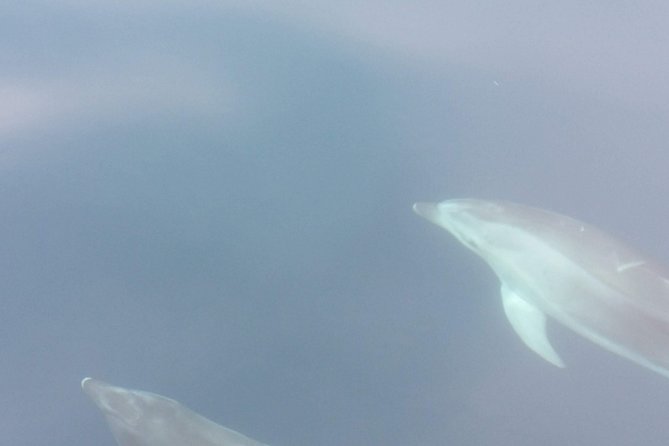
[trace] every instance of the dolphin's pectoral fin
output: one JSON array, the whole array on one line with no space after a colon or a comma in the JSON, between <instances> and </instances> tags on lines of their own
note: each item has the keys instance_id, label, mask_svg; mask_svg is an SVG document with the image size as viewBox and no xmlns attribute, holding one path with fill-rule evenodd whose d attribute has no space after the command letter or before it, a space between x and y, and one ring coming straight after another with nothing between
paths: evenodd
<instances>
[{"instance_id":1,"label":"dolphin's pectoral fin","mask_svg":"<svg viewBox=\"0 0 669 446\"><path fill-rule=\"evenodd\" d=\"M516 332L528 347L549 362L559 367L565 367L565 365L553 348L548 339L546 333L546 316L543 312L533 305L520 297L504 284L502 284L501 291L504 310L509 321Z\"/></svg>"}]
</instances>

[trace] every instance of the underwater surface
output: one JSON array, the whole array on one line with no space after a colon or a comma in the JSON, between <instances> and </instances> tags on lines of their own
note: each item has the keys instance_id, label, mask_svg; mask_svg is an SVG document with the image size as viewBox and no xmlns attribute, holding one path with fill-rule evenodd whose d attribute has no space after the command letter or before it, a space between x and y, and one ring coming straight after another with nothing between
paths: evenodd
<instances>
[{"instance_id":1,"label":"underwater surface","mask_svg":"<svg viewBox=\"0 0 669 446\"><path fill-rule=\"evenodd\" d=\"M481 445L665 445L669 437L666 420L669 380L607 352L549 320L549 338L568 367L556 368L525 347L504 317L496 274L444 231L414 215L412 203L460 197L503 199L549 209L587 221L669 265L667 178L669 127L668 6L661 2L563 2L537 5L514 0L497 5L486 2L307 2L178 0L21 2L10 0L0 4L0 284L0 429L4 443L29 446L116 445L103 417L78 385L84 377L167 396L213 421L271 446Z\"/></svg>"}]
</instances>

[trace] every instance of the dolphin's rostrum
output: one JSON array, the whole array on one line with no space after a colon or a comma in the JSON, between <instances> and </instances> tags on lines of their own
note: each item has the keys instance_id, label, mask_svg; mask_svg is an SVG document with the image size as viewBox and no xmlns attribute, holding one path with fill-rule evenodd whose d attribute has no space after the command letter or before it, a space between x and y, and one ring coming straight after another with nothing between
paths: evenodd
<instances>
[{"instance_id":1,"label":"dolphin's rostrum","mask_svg":"<svg viewBox=\"0 0 669 446\"><path fill-rule=\"evenodd\" d=\"M550 317L604 348L663 375L669 377L669 270L661 265L593 226L553 212L512 203L471 199L455 199L438 203L415 203L414 212L451 232L458 240L485 260L499 277L504 310L513 328L527 346L553 365L564 367L563 362L550 344L545 332L546 316Z\"/></svg>"}]
</instances>

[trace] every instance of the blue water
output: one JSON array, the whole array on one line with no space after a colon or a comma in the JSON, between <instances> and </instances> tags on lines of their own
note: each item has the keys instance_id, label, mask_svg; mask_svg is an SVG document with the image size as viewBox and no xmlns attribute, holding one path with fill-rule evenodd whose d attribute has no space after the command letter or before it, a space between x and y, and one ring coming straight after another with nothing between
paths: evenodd
<instances>
[{"instance_id":1,"label":"blue water","mask_svg":"<svg viewBox=\"0 0 669 446\"><path fill-rule=\"evenodd\" d=\"M524 347L504 319L494 274L445 233L412 214L411 203L467 196L502 198L552 209L592 222L669 262L666 234L669 96L665 5L651 2L628 4L565 2L541 6L514 1L498 5L448 2L291 2L82 2L4 2L0 7L0 257L0 430L5 445L115 445L102 417L78 388L85 375L170 396L217 422L276 446L477 445L665 445L669 435L666 420L669 382L604 352L555 326L550 333L568 368L556 370Z\"/></svg>"}]
</instances>

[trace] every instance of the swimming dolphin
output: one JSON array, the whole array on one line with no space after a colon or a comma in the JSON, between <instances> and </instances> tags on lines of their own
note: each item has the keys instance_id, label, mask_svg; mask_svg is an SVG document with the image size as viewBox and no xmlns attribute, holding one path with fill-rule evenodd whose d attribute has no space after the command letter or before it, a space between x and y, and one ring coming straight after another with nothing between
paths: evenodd
<instances>
[{"instance_id":1,"label":"swimming dolphin","mask_svg":"<svg viewBox=\"0 0 669 446\"><path fill-rule=\"evenodd\" d=\"M437 203L415 203L414 209L416 213L451 232L458 240L485 260L500 279L504 311L513 328L527 346L546 360L560 368L565 364L548 341L545 328L547 315L584 337L606 349L663 375L669 377L669 270L597 228L566 216L540 209L512 203L471 199L456 199Z\"/></svg>"},{"instance_id":2,"label":"swimming dolphin","mask_svg":"<svg viewBox=\"0 0 669 446\"><path fill-rule=\"evenodd\" d=\"M81 383L82 388L104 414L111 430L119 446L266 446L237 432L217 424L190 410L174 400L152 393L113 386L104 382L86 377Z\"/></svg>"}]
</instances>

